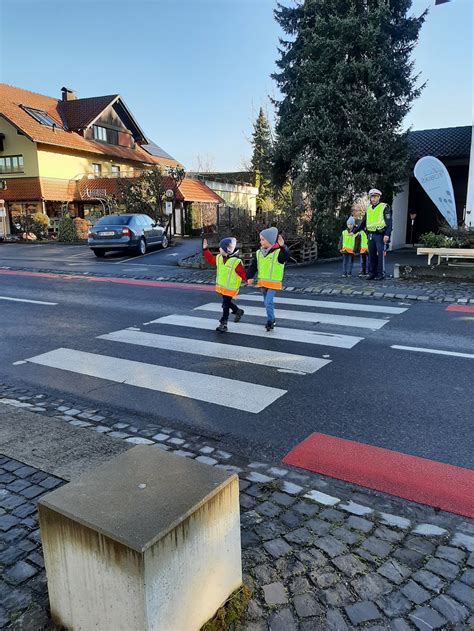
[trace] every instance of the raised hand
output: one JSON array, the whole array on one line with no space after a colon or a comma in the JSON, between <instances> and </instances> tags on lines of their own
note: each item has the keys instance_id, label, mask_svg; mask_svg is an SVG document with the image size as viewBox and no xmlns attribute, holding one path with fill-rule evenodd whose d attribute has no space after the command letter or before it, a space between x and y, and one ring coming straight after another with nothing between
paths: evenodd
<instances>
[{"instance_id":1,"label":"raised hand","mask_svg":"<svg viewBox=\"0 0 474 631\"><path fill-rule=\"evenodd\" d=\"M207 249L208 247L207 239L204 238L202 244L203 249Z\"/></svg>"},{"instance_id":2,"label":"raised hand","mask_svg":"<svg viewBox=\"0 0 474 631\"><path fill-rule=\"evenodd\" d=\"M283 235L279 235L277 241L277 242L280 247L284 245L284 240L282 236Z\"/></svg>"}]
</instances>

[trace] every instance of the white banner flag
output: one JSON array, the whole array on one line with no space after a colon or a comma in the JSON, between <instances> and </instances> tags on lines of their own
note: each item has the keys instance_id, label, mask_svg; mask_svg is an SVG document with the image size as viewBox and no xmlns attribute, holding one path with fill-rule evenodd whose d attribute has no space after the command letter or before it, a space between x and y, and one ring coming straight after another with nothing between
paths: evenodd
<instances>
[{"instance_id":1,"label":"white banner flag","mask_svg":"<svg viewBox=\"0 0 474 631\"><path fill-rule=\"evenodd\" d=\"M432 156L425 156L416 163L414 170L414 175L435 205L452 228L457 228L458 226L456 209L452 182L449 174L444 164L438 159Z\"/></svg>"}]
</instances>

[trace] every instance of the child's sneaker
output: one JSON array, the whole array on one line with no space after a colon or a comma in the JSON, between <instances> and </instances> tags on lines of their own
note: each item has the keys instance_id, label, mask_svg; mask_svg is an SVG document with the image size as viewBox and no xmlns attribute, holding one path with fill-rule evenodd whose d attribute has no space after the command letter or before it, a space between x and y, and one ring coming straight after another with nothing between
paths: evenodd
<instances>
[{"instance_id":1,"label":"child's sneaker","mask_svg":"<svg viewBox=\"0 0 474 631\"><path fill-rule=\"evenodd\" d=\"M274 327L274 326L273 322L269 321L268 320L265 326L267 332L271 331Z\"/></svg>"},{"instance_id":2,"label":"child's sneaker","mask_svg":"<svg viewBox=\"0 0 474 631\"><path fill-rule=\"evenodd\" d=\"M243 316L244 314L244 310L239 308L236 312L234 317L234 321L237 322L239 322Z\"/></svg>"},{"instance_id":3,"label":"child's sneaker","mask_svg":"<svg viewBox=\"0 0 474 631\"><path fill-rule=\"evenodd\" d=\"M227 324L221 322L217 328L216 326L216 331L221 332L227 332L228 330Z\"/></svg>"}]
</instances>

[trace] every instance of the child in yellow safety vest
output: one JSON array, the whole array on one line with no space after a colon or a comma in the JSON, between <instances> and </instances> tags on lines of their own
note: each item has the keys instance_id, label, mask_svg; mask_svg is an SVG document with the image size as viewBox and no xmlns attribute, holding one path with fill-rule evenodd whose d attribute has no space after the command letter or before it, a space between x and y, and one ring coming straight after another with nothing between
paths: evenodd
<instances>
[{"instance_id":1,"label":"child in yellow safety vest","mask_svg":"<svg viewBox=\"0 0 474 631\"><path fill-rule=\"evenodd\" d=\"M347 228L342 231L339 244L339 249L343 256L343 272L342 277L350 277L352 274L353 263L356 246L355 239L356 241L356 236L353 232L355 223L354 217L350 216L347 221Z\"/></svg>"},{"instance_id":2,"label":"child in yellow safety vest","mask_svg":"<svg viewBox=\"0 0 474 631\"><path fill-rule=\"evenodd\" d=\"M234 321L239 322L244 314L244 310L239 308L233 300L238 293L242 281L247 282L247 276L241 260L237 255L238 251L235 250L237 241L234 237L228 237L221 240L219 246L219 253L215 258L208 248L207 240L203 239L203 256L210 264L216 266L216 283L215 288L216 292L222 295L222 316L218 325L215 331L224 332L228 331L227 324L230 310L234 315Z\"/></svg>"},{"instance_id":3,"label":"child in yellow safety vest","mask_svg":"<svg viewBox=\"0 0 474 631\"><path fill-rule=\"evenodd\" d=\"M368 265L367 267L368 259L368 240L367 233L363 230L362 230L356 234L356 251L359 244L360 264L360 270L359 277L366 276L368 272ZM358 244L358 238L361 239Z\"/></svg>"},{"instance_id":4,"label":"child in yellow safety vest","mask_svg":"<svg viewBox=\"0 0 474 631\"><path fill-rule=\"evenodd\" d=\"M255 276L257 273L257 286L262 288L263 297L267 319L265 327L267 331L271 331L275 325L274 307L273 303L276 291L282 288L282 283L284 272L284 266L291 256L288 248L285 244L282 236L278 234L277 227L271 227L260 232L260 248L257 252L250 265L248 271L248 284L253 285Z\"/></svg>"}]
</instances>

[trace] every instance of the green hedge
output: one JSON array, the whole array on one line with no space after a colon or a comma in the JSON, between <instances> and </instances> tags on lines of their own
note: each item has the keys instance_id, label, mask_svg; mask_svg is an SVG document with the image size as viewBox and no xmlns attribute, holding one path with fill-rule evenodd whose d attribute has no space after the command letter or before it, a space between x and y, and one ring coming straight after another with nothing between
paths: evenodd
<instances>
[{"instance_id":1,"label":"green hedge","mask_svg":"<svg viewBox=\"0 0 474 631\"><path fill-rule=\"evenodd\" d=\"M76 230L73 219L68 215L61 218L58 225L58 241L69 243L76 242L77 240Z\"/></svg>"},{"instance_id":2,"label":"green hedge","mask_svg":"<svg viewBox=\"0 0 474 631\"><path fill-rule=\"evenodd\" d=\"M436 234L431 232L420 235L420 241L425 247L440 248L442 247L447 248L474 248L472 237L469 233L463 233L459 232L458 234L451 236L443 234Z\"/></svg>"}]
</instances>

